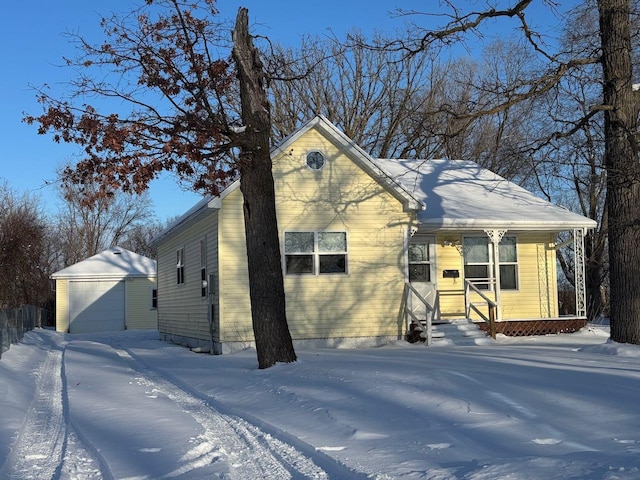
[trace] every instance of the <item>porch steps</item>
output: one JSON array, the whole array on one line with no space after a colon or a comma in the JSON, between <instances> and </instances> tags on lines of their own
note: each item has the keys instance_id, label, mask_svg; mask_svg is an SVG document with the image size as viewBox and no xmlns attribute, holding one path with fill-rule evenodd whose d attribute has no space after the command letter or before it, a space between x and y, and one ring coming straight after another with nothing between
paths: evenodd
<instances>
[{"instance_id":1,"label":"porch steps","mask_svg":"<svg viewBox=\"0 0 640 480\"><path fill-rule=\"evenodd\" d=\"M483 345L495 342L473 322L468 319L464 318L440 322L432 324L432 346L459 345Z\"/></svg>"}]
</instances>

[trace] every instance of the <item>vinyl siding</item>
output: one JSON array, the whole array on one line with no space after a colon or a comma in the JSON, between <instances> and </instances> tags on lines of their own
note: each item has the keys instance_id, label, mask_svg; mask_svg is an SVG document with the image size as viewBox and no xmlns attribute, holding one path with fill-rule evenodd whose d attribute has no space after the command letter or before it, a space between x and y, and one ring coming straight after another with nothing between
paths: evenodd
<instances>
[{"instance_id":1,"label":"vinyl siding","mask_svg":"<svg viewBox=\"0 0 640 480\"><path fill-rule=\"evenodd\" d=\"M555 251L552 247L555 237L555 233L537 232L507 232L506 235L515 235L517 239L518 269L518 290L501 290L502 320L553 318L558 315ZM437 235L437 287L441 292L441 311L444 318L458 318L464 316L464 298L460 291L464 288L464 271L463 258L455 247L443 245L445 241L462 241L462 234L447 234ZM459 269L461 278L456 279L442 278L442 272L446 269ZM493 299L493 292L489 292L488 297Z\"/></svg>"},{"instance_id":2,"label":"vinyl siding","mask_svg":"<svg viewBox=\"0 0 640 480\"><path fill-rule=\"evenodd\" d=\"M156 278L131 278L126 281L126 315L125 319L127 329L157 329L157 309L152 309L151 302L152 289L156 287Z\"/></svg>"},{"instance_id":3,"label":"vinyl siding","mask_svg":"<svg viewBox=\"0 0 640 480\"><path fill-rule=\"evenodd\" d=\"M239 188L227 195L223 202L223 206L219 213L219 233L218 250L219 274L220 342L248 342L253 341L246 248L243 208L243 198Z\"/></svg>"},{"instance_id":4,"label":"vinyl siding","mask_svg":"<svg viewBox=\"0 0 640 480\"><path fill-rule=\"evenodd\" d=\"M346 231L348 238L348 274L322 275L285 275L285 289L289 329L294 339L371 336L396 336L404 334L404 321L400 317L404 279L404 236L412 215L403 211L402 204L369 176L342 151L315 130L310 130L296 142L292 149L274 159L273 173L277 198L278 227L281 242L285 231ZM220 253L221 266L220 285L222 293L221 306L225 341L246 341L252 338L241 194L237 190L224 199L220 225ZM306 166L306 154L313 149L324 153L327 163L321 171L313 171Z\"/></svg>"},{"instance_id":5,"label":"vinyl siding","mask_svg":"<svg viewBox=\"0 0 640 480\"><path fill-rule=\"evenodd\" d=\"M56 279L56 332L67 332L69 328L69 313L68 284L68 280Z\"/></svg>"},{"instance_id":6,"label":"vinyl siding","mask_svg":"<svg viewBox=\"0 0 640 480\"><path fill-rule=\"evenodd\" d=\"M518 291L502 291L503 319L526 319L553 318L558 316L556 269L555 251L552 247L555 236L547 233L530 233L526 234L517 234L518 240L518 251L519 287Z\"/></svg>"},{"instance_id":7,"label":"vinyl siding","mask_svg":"<svg viewBox=\"0 0 640 480\"><path fill-rule=\"evenodd\" d=\"M209 341L211 337L209 327L207 298L202 296L200 240L206 237L207 243L207 273L215 274L217 270L217 249L216 245L217 231L217 213L214 212L187 228L169 237L158 246L158 330L163 333L188 337ZM176 281L176 251L180 248L184 248L184 267L185 283L178 285Z\"/></svg>"}]
</instances>

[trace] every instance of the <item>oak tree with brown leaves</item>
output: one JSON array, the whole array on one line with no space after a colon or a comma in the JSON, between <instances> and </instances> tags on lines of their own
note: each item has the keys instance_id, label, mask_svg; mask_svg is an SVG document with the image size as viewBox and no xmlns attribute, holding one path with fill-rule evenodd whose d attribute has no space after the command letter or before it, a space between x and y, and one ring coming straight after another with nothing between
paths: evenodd
<instances>
[{"instance_id":1,"label":"oak tree with brown leaves","mask_svg":"<svg viewBox=\"0 0 640 480\"><path fill-rule=\"evenodd\" d=\"M91 182L100 185L96 195L107 195L115 189L141 193L161 171L170 171L197 191L216 195L238 176L243 194L252 316L259 367L266 368L278 362L294 362L296 358L286 318L270 151L271 122L262 65L248 28L248 10L239 9L233 33L232 54L230 58L229 29L216 22L219 14L214 0L185 3L179 0L145 0L143 5L131 13L104 18L101 23L107 40L95 46L76 34L70 37L78 46L79 56L66 62L81 71L71 83L71 95L59 100L41 89L39 98L46 109L41 116L27 116L26 122L39 124L39 134L54 132L54 141L79 144L83 149L83 159L63 173L65 181L82 185ZM241 101L241 113L234 108L238 95ZM96 105L82 103L87 98L96 98Z\"/></svg>"}]
</instances>

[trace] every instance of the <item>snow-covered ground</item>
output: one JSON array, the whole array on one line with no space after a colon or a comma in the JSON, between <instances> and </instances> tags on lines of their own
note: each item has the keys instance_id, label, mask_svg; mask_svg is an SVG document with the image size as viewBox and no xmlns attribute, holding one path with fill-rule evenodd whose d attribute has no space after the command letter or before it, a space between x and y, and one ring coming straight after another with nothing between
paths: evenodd
<instances>
[{"instance_id":1,"label":"snow-covered ground","mask_svg":"<svg viewBox=\"0 0 640 480\"><path fill-rule=\"evenodd\" d=\"M22 344L14 345L0 360L0 479L243 479L423 479L508 480L533 479L628 480L640 478L640 347L611 343L605 326L593 326L573 335L500 339L483 345L428 347L400 342L376 349L322 349L298 350L299 362L258 370L254 350L223 356L202 355L157 340L155 333L131 332L88 335L62 335L46 329L28 333Z\"/></svg>"}]
</instances>

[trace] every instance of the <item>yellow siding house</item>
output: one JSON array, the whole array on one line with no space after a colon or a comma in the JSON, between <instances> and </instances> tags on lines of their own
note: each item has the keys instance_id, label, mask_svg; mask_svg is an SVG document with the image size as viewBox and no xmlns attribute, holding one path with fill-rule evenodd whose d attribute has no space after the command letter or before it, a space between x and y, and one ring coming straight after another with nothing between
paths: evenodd
<instances>
[{"instance_id":1,"label":"yellow siding house","mask_svg":"<svg viewBox=\"0 0 640 480\"><path fill-rule=\"evenodd\" d=\"M497 321L554 319L558 317L554 244L559 231L580 231L593 226L591 221L543 201L470 162L385 160L373 159L325 118L318 115L271 150L289 329L295 344L336 346L381 343L406 336L411 320L474 318L475 310L469 307L488 294L499 302ZM233 183L217 197L203 199L153 240L158 249L158 329L163 339L214 353L224 353L249 346L253 343L242 203L239 182ZM465 284L476 281L475 290L465 292ZM509 198L500 208L495 196ZM453 193L456 202L443 198ZM483 200L476 195L492 195Z\"/></svg>"}]
</instances>

